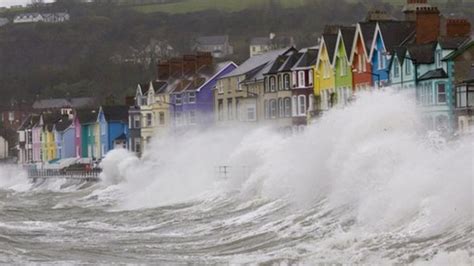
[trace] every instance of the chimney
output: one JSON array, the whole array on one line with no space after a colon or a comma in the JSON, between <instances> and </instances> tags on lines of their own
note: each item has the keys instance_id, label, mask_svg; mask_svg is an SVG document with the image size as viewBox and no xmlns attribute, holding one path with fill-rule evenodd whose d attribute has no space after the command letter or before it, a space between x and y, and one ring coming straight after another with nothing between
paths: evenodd
<instances>
[{"instance_id":1,"label":"chimney","mask_svg":"<svg viewBox=\"0 0 474 266\"><path fill-rule=\"evenodd\" d=\"M432 42L437 40L439 36L440 32L440 14L439 10L435 7L420 7L416 9L416 44L424 44Z\"/></svg>"},{"instance_id":2,"label":"chimney","mask_svg":"<svg viewBox=\"0 0 474 266\"><path fill-rule=\"evenodd\" d=\"M430 7L429 3L428 5L428 0L407 0L406 4L402 10L405 15L405 21L416 21L416 12L417 8L426 7Z\"/></svg>"},{"instance_id":3,"label":"chimney","mask_svg":"<svg viewBox=\"0 0 474 266\"><path fill-rule=\"evenodd\" d=\"M184 74L187 75L193 74L196 72L197 64L197 60L196 55L184 55L183 58L183 64Z\"/></svg>"},{"instance_id":4,"label":"chimney","mask_svg":"<svg viewBox=\"0 0 474 266\"><path fill-rule=\"evenodd\" d=\"M470 22L466 19L447 19L446 24L446 35L449 37L466 37L470 36L471 32L471 26Z\"/></svg>"},{"instance_id":5,"label":"chimney","mask_svg":"<svg viewBox=\"0 0 474 266\"><path fill-rule=\"evenodd\" d=\"M182 58L172 58L170 61L170 75L174 77L179 76L181 76L183 73L183 62Z\"/></svg>"},{"instance_id":6,"label":"chimney","mask_svg":"<svg viewBox=\"0 0 474 266\"><path fill-rule=\"evenodd\" d=\"M211 66L213 63L213 58L211 53L207 52L198 52L196 58L197 56L197 69L199 69L203 66Z\"/></svg>"},{"instance_id":7,"label":"chimney","mask_svg":"<svg viewBox=\"0 0 474 266\"><path fill-rule=\"evenodd\" d=\"M158 80L167 80L170 76L170 65L169 61L165 60L166 61L160 61L158 64Z\"/></svg>"}]
</instances>

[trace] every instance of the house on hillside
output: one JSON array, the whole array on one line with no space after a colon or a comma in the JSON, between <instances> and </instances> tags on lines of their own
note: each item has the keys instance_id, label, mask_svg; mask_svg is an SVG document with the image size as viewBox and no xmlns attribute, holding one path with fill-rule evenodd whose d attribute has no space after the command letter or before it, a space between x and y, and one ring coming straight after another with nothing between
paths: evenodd
<instances>
[{"instance_id":1,"label":"house on hillside","mask_svg":"<svg viewBox=\"0 0 474 266\"><path fill-rule=\"evenodd\" d=\"M294 38L290 36L278 36L274 33L270 33L269 37L255 37L250 40L249 51L251 57L265 53L272 50L281 49L288 47L292 47L295 46Z\"/></svg>"},{"instance_id":2,"label":"house on hillside","mask_svg":"<svg viewBox=\"0 0 474 266\"><path fill-rule=\"evenodd\" d=\"M24 23L32 23L41 22L45 19L43 17L40 13L24 13L22 14L16 15L13 20L14 25L15 24Z\"/></svg>"},{"instance_id":3,"label":"house on hillside","mask_svg":"<svg viewBox=\"0 0 474 266\"><path fill-rule=\"evenodd\" d=\"M80 97L78 98L60 98L50 99L36 100L33 104L33 110L38 112L51 111L59 111L63 114L73 115L73 109L90 108L96 107L97 103L96 99L92 97Z\"/></svg>"},{"instance_id":4,"label":"house on hillside","mask_svg":"<svg viewBox=\"0 0 474 266\"><path fill-rule=\"evenodd\" d=\"M55 13L27 13L19 14L14 17L13 22L14 24L27 23L36 23L40 22L51 23L61 23L66 22L70 20L70 16L69 13L63 12L59 12Z\"/></svg>"},{"instance_id":5,"label":"house on hillside","mask_svg":"<svg viewBox=\"0 0 474 266\"><path fill-rule=\"evenodd\" d=\"M213 57L217 58L221 58L226 57L233 54L233 46L230 44L228 35L221 35L217 36L202 36L197 38L193 46L193 50L197 52L207 52L211 53Z\"/></svg>"},{"instance_id":6,"label":"house on hillside","mask_svg":"<svg viewBox=\"0 0 474 266\"><path fill-rule=\"evenodd\" d=\"M48 23L61 23L66 22L70 20L70 16L69 13L63 12L60 12L56 13L46 13L42 14L43 18L43 22Z\"/></svg>"}]
</instances>

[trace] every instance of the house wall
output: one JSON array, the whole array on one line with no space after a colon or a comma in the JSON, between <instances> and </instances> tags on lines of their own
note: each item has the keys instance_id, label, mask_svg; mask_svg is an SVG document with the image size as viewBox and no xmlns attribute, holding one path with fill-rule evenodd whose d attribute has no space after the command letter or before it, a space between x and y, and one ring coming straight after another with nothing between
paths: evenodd
<instances>
[{"instance_id":1,"label":"house wall","mask_svg":"<svg viewBox=\"0 0 474 266\"><path fill-rule=\"evenodd\" d=\"M357 36L355 49L354 54L352 61L352 70L353 86L353 90L356 91L362 90L368 88L372 85L373 81L373 77L371 73L372 71L372 66L365 53L366 53L363 46L362 39L361 35L359 33ZM361 65L359 70L359 60L361 60ZM365 69L364 67L365 64Z\"/></svg>"},{"instance_id":2,"label":"house wall","mask_svg":"<svg viewBox=\"0 0 474 266\"><path fill-rule=\"evenodd\" d=\"M376 75L374 76L373 77L373 86L385 86L388 81L388 64L387 59L384 53L386 53L382 39L381 35L377 34L376 38L375 47L372 53L373 53L372 56L371 60L372 64L372 72ZM379 65L379 60L383 60L381 62L380 68ZM379 56L380 52L383 55Z\"/></svg>"},{"instance_id":3,"label":"house wall","mask_svg":"<svg viewBox=\"0 0 474 266\"><path fill-rule=\"evenodd\" d=\"M321 102L320 106L318 108L322 110L326 110L329 108L330 96L331 93L335 93L335 74L329 59L329 56L325 45L322 45L320 52L319 64L317 65L314 73L315 77L314 76L315 86L315 95L320 96ZM327 75L324 74L327 73Z\"/></svg>"},{"instance_id":4,"label":"house wall","mask_svg":"<svg viewBox=\"0 0 474 266\"><path fill-rule=\"evenodd\" d=\"M0 135L0 161L1 159L5 159L9 156L8 153L9 146L7 141L2 137Z\"/></svg>"},{"instance_id":5,"label":"house wall","mask_svg":"<svg viewBox=\"0 0 474 266\"><path fill-rule=\"evenodd\" d=\"M352 69L350 65L344 45L341 39L336 56L335 69L335 84L338 102L339 105L343 105L347 104L348 100L352 95L353 86L352 75ZM346 64L343 64L342 61L346 62Z\"/></svg>"},{"instance_id":6,"label":"house wall","mask_svg":"<svg viewBox=\"0 0 474 266\"><path fill-rule=\"evenodd\" d=\"M69 127L69 128L65 130L62 134L62 140L61 138L62 144L62 148L61 159L71 158L75 158L76 156L76 140L75 142L76 136L76 131L74 127Z\"/></svg>"}]
</instances>

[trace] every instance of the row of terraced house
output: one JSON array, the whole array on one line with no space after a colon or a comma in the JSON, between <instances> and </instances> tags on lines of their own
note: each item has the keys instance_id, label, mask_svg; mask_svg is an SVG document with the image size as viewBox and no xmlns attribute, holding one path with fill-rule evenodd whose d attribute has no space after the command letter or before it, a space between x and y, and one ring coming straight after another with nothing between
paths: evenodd
<instances>
[{"instance_id":1,"label":"row of terraced house","mask_svg":"<svg viewBox=\"0 0 474 266\"><path fill-rule=\"evenodd\" d=\"M474 75L473 71L474 45L470 24L467 19L446 17L425 0L406 0L403 20L397 20L380 11L371 11L365 20L350 26L328 25L314 46L300 49L293 47L269 51L249 58L239 65L232 62L216 62L211 53L202 52L159 61L156 79L138 84L124 106L104 106L89 110L74 108L69 110L67 123L63 124L65 118L57 115L53 118L47 117L53 114L40 114L32 117L22 125L20 140L21 162L51 161L70 157L93 158L100 159L111 149L123 147L140 154L148 147L153 138L160 138L169 134L180 134L189 130L240 125L259 125L272 126L282 132L289 134L303 130L308 123L316 122L321 115L332 108L342 108L351 102L358 91L389 87L410 92L425 119L428 128L449 133L474 133ZM75 142L65 138L65 131L75 128Z\"/></svg>"}]
</instances>

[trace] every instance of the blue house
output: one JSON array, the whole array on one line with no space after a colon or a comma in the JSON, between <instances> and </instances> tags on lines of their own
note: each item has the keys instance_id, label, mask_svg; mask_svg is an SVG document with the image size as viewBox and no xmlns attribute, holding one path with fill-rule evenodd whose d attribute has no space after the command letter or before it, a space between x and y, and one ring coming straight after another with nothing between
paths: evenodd
<instances>
[{"instance_id":1,"label":"blue house","mask_svg":"<svg viewBox=\"0 0 474 266\"><path fill-rule=\"evenodd\" d=\"M216 64L204 66L191 76L183 78L177 82L171 93L171 101L173 104L170 108L170 112L175 119L174 126L178 129L182 129L197 126L205 127L211 125L214 121L213 111L214 107L213 90L217 84L217 80L236 69L237 65L232 62L225 62Z\"/></svg>"},{"instance_id":2,"label":"blue house","mask_svg":"<svg viewBox=\"0 0 474 266\"><path fill-rule=\"evenodd\" d=\"M376 27L369 59L372 65L373 86L377 87L389 85L389 64L394 51L395 51L396 47L401 46L406 43L414 36L415 30L415 26L413 22L401 21L381 21L377 23Z\"/></svg>"},{"instance_id":3,"label":"blue house","mask_svg":"<svg viewBox=\"0 0 474 266\"><path fill-rule=\"evenodd\" d=\"M97 121L98 121L100 136L99 135L100 145L100 154L102 158L111 150L119 147L122 148L127 148L128 132L128 106L102 106L99 110L98 117Z\"/></svg>"},{"instance_id":4,"label":"blue house","mask_svg":"<svg viewBox=\"0 0 474 266\"><path fill-rule=\"evenodd\" d=\"M67 116L63 116L55 125L56 140L57 150L57 155L59 159L73 158L77 157L76 144L75 140L76 134L74 124L72 119Z\"/></svg>"}]
</instances>

